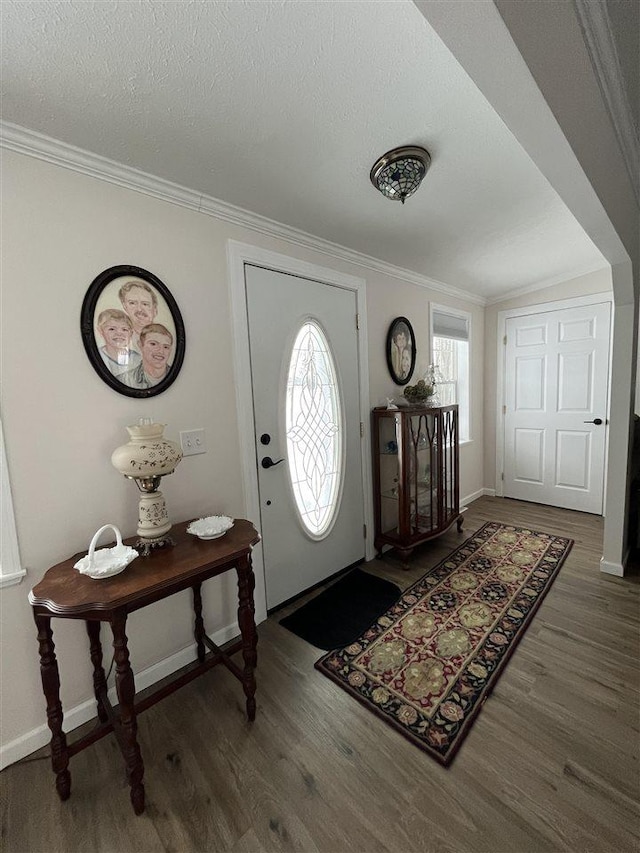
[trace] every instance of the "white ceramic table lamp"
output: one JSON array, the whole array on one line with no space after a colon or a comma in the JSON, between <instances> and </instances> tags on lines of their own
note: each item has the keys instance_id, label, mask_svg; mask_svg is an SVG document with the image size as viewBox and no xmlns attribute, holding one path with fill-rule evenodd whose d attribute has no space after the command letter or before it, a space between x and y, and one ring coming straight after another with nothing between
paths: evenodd
<instances>
[{"instance_id":1,"label":"white ceramic table lamp","mask_svg":"<svg viewBox=\"0 0 640 853\"><path fill-rule=\"evenodd\" d=\"M136 546L145 555L149 553L151 548L174 543L168 533L172 527L167 514L165 499L159 489L161 477L172 473L182 458L182 452L178 444L163 438L164 424L155 423L150 419L140 419L139 424L126 427L130 437L129 442L117 448L112 454L111 461L115 468L126 477L135 481L141 493L139 503L139 516L137 533L140 538Z\"/></svg>"}]
</instances>

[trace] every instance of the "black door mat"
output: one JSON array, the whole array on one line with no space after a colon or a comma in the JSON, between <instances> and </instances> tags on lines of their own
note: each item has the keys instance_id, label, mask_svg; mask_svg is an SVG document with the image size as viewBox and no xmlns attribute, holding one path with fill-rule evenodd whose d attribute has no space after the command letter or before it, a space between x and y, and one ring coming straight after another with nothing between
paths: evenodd
<instances>
[{"instance_id":1,"label":"black door mat","mask_svg":"<svg viewBox=\"0 0 640 853\"><path fill-rule=\"evenodd\" d=\"M394 583L356 568L288 616L280 620L280 624L298 636L320 649L329 650L347 645L356 639L399 598L401 591Z\"/></svg>"}]
</instances>

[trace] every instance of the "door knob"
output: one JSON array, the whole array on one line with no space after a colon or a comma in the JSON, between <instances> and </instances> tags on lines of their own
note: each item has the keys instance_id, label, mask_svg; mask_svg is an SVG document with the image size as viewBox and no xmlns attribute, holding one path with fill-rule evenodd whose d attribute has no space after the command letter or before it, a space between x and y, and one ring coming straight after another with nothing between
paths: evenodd
<instances>
[{"instance_id":1,"label":"door knob","mask_svg":"<svg viewBox=\"0 0 640 853\"><path fill-rule=\"evenodd\" d=\"M285 460L282 458L274 462L269 456L262 459L261 464L263 468L267 469L274 466L279 464Z\"/></svg>"},{"instance_id":2,"label":"door knob","mask_svg":"<svg viewBox=\"0 0 640 853\"><path fill-rule=\"evenodd\" d=\"M596 425L601 425L603 422L601 418L596 418L590 421L585 421L582 423L592 423Z\"/></svg>"}]
</instances>

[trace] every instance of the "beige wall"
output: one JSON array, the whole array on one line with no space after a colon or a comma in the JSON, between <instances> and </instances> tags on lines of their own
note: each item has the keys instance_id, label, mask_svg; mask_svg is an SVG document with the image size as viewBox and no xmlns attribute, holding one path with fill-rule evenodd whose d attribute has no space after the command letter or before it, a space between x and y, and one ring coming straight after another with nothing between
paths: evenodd
<instances>
[{"instance_id":1,"label":"beige wall","mask_svg":"<svg viewBox=\"0 0 640 853\"><path fill-rule=\"evenodd\" d=\"M496 489L496 434L497 392L498 324L498 315L501 311L553 302L598 293L611 292L612 286L610 270L605 269L521 296L488 306L485 311L485 337L486 343L484 361L485 378L484 383L485 404L484 419L485 438L484 447L484 478L485 488Z\"/></svg>"},{"instance_id":2,"label":"beige wall","mask_svg":"<svg viewBox=\"0 0 640 853\"><path fill-rule=\"evenodd\" d=\"M387 397L397 397L402 389L391 382L386 366L384 347L380 347L380 342L385 340L390 322L395 316L404 315L410 319L416 338L416 369L414 379L424 372L431 360L429 353L429 318L430 302L466 311L471 314L471 421L470 428L471 442L462 446L461 497L470 495L482 487L482 450L484 437L483 410L483 396L484 308L412 285L396 282L391 286L387 277L370 274L367 279L370 385L371 405L385 405Z\"/></svg>"},{"instance_id":3,"label":"beige wall","mask_svg":"<svg viewBox=\"0 0 640 853\"><path fill-rule=\"evenodd\" d=\"M400 390L389 379L383 349L389 322L400 313L410 318L416 332L419 360L427 359L429 299L472 311L474 319L474 442L461 450L462 496L482 488L482 309L363 268L36 159L5 151L3 155L2 415L22 563L29 573L21 584L2 590L2 705L0 712L4 747L45 724L35 632L26 594L49 566L87 547L90 537L102 523L113 522L127 535L135 533L137 490L109 464L112 450L127 439L125 426L146 415L167 424L166 436L176 440L181 429L205 427L209 453L185 459L162 486L173 520L214 513L244 516L235 403L226 241L231 238L367 278L371 405ZM117 264L133 264L152 271L168 286L181 309L186 329L186 355L179 378L165 393L148 401L120 396L100 380L84 353L79 326L81 305L88 286L100 271ZM192 644L190 602L186 592L131 616L128 631L134 670L138 672ZM54 627L61 668L63 704L67 710L92 697L84 625L60 620ZM210 582L204 591L206 621L211 634L234 623L236 586L230 576Z\"/></svg>"}]
</instances>

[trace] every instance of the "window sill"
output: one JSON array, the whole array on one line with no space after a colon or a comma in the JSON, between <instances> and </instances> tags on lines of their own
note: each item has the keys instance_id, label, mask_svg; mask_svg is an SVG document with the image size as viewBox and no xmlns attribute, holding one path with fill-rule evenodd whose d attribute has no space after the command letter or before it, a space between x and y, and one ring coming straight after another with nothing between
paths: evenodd
<instances>
[{"instance_id":1,"label":"window sill","mask_svg":"<svg viewBox=\"0 0 640 853\"><path fill-rule=\"evenodd\" d=\"M459 447L462 447L473 444L473 440L471 439L467 439L459 442Z\"/></svg>"},{"instance_id":2,"label":"window sill","mask_svg":"<svg viewBox=\"0 0 640 853\"><path fill-rule=\"evenodd\" d=\"M0 575L0 588L6 587L19 584L26 575L26 570L23 569L18 571L11 573Z\"/></svg>"}]
</instances>

